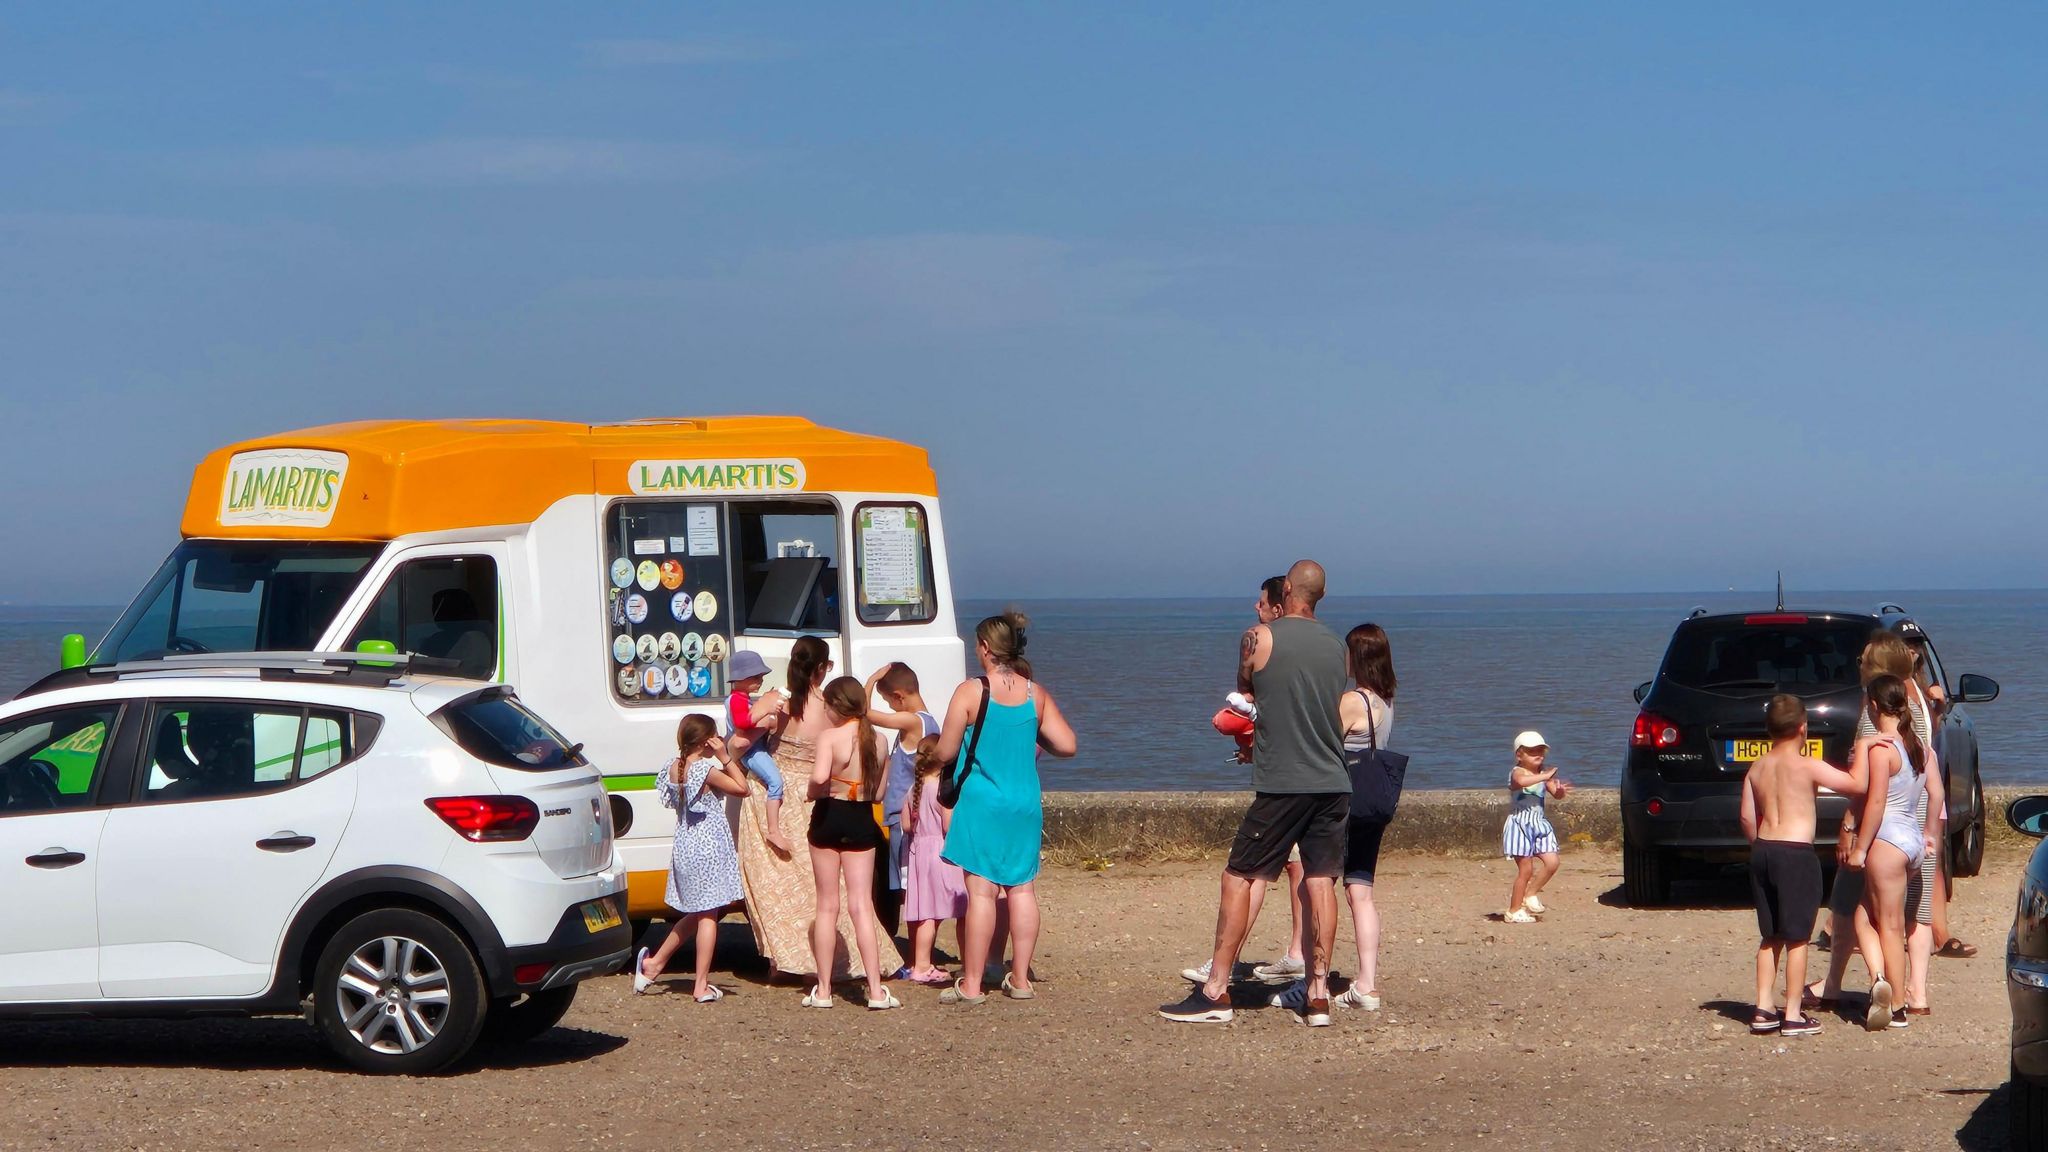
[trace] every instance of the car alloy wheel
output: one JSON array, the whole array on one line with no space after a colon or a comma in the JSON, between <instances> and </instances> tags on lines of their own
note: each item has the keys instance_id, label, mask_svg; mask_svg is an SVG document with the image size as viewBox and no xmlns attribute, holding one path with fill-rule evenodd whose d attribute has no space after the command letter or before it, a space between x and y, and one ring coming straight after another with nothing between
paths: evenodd
<instances>
[{"instance_id":1,"label":"car alloy wheel","mask_svg":"<svg viewBox=\"0 0 2048 1152\"><path fill-rule=\"evenodd\" d=\"M432 950L416 940L387 935L364 944L349 955L334 988L343 1025L356 1041L372 1051L391 1055L412 1054L433 1041L448 1018L450 1003L449 980L446 968Z\"/></svg>"}]
</instances>

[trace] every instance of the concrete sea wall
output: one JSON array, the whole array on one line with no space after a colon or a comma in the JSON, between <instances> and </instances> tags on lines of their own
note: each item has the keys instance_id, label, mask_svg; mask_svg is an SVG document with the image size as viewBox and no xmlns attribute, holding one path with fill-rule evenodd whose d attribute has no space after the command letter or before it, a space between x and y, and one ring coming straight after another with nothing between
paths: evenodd
<instances>
[{"instance_id":1,"label":"concrete sea wall","mask_svg":"<svg viewBox=\"0 0 2048 1152\"><path fill-rule=\"evenodd\" d=\"M1102 860L1153 861L1197 859L1225 854L1252 794L1246 792L1057 792L1045 794L1045 848L1049 862L1070 865ZM1385 850L1488 857L1498 853L1505 802L1504 790L1408 791L1385 840ZM1615 789L1579 788L1566 800L1551 803L1550 818L1568 852L1572 844L1620 845L1618 795ZM1987 837L1993 842L2025 839L2004 823L2005 805L2018 795L2048 790L2044 787L1997 787L1986 789Z\"/></svg>"}]
</instances>

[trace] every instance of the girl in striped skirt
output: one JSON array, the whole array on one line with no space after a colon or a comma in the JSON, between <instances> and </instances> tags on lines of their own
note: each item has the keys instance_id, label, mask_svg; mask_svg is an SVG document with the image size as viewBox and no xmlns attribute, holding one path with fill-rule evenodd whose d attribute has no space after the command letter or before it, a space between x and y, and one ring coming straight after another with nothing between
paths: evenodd
<instances>
[{"instance_id":1,"label":"girl in striped skirt","mask_svg":"<svg viewBox=\"0 0 2048 1152\"><path fill-rule=\"evenodd\" d=\"M1531 924L1546 910L1538 894L1559 867L1559 844L1545 813L1546 797L1565 797L1571 790L1570 783L1557 777L1558 769L1547 765L1547 745L1539 733L1525 730L1514 739L1515 763L1510 776L1510 810L1503 827L1503 853L1517 863L1510 904L1503 916L1508 923Z\"/></svg>"}]
</instances>

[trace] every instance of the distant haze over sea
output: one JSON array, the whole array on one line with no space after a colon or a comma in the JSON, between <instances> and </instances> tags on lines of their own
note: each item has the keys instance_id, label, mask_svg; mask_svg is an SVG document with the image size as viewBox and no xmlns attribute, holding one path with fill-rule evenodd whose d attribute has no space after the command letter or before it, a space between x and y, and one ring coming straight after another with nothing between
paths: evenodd
<instances>
[{"instance_id":1,"label":"distant haze over sea","mask_svg":"<svg viewBox=\"0 0 2048 1152\"><path fill-rule=\"evenodd\" d=\"M1504 787L1512 734L1529 726L1543 730L1567 776L1589 785L1615 784L1634 713L1631 688L1654 674L1672 628L1695 605L1718 611L1772 608L1772 593L1419 596L1331 598L1319 614L1337 632L1371 619L1389 630L1400 683L1393 745L1411 755L1410 787ZM1061 790L1241 789L1248 786L1248 768L1225 762L1232 746L1208 722L1233 684L1237 636L1251 621L1252 589L1229 599L964 600L957 607L962 630L1009 603L1033 616L1029 655L1080 733L1082 755L1071 761L1044 762L1046 787ZM2039 642L2048 612L2048 590L1787 593L1792 608L1869 611L1882 601L1901 604L1927 628L1952 681L1964 671L1989 675L2003 686L1999 700L1972 706L1987 783L2048 783L2041 750L2048 735L2048 654ZM0 606L0 696L9 696L56 666L59 637L69 630L97 638L118 614L118 608Z\"/></svg>"}]
</instances>

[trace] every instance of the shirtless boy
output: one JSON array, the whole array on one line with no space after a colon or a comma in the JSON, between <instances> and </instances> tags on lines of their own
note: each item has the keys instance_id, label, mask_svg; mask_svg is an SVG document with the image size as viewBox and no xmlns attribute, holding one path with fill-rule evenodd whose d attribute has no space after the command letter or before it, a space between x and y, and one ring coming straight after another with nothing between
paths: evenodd
<instances>
[{"instance_id":1,"label":"shirtless boy","mask_svg":"<svg viewBox=\"0 0 2048 1152\"><path fill-rule=\"evenodd\" d=\"M1865 787L1851 774L1803 754L1808 735L1806 707L1798 697L1783 693L1770 698L1765 713L1771 749L1752 764L1744 776L1740 816L1744 834L1751 841L1750 876L1761 936L1756 959L1756 1002L1749 1029L1755 1034L1818 1035L1821 1026L1802 1011L1799 993L1804 989L1808 941L1823 894L1820 862L1814 848L1817 790L1821 785L1849 795L1860 795ZM1779 956L1785 960L1788 993L1782 1015L1772 1009Z\"/></svg>"}]
</instances>

